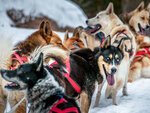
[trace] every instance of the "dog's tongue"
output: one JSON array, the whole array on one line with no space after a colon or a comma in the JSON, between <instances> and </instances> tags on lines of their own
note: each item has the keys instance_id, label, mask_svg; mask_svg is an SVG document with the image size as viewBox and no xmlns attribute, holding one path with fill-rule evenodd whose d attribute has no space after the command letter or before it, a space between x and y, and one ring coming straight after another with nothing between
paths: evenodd
<instances>
[{"instance_id":1,"label":"dog's tongue","mask_svg":"<svg viewBox=\"0 0 150 113\"><path fill-rule=\"evenodd\" d=\"M97 31L97 27L96 27L92 29L91 28L90 32L93 33Z\"/></svg>"},{"instance_id":2,"label":"dog's tongue","mask_svg":"<svg viewBox=\"0 0 150 113\"><path fill-rule=\"evenodd\" d=\"M8 84L8 86L17 86L17 84L15 83L10 83L12 84Z\"/></svg>"},{"instance_id":3,"label":"dog's tongue","mask_svg":"<svg viewBox=\"0 0 150 113\"><path fill-rule=\"evenodd\" d=\"M112 86L113 85L115 81L114 80L114 75L110 74L107 75L107 80L108 84Z\"/></svg>"},{"instance_id":4,"label":"dog's tongue","mask_svg":"<svg viewBox=\"0 0 150 113\"><path fill-rule=\"evenodd\" d=\"M141 31L142 35L146 35L146 33L145 29L141 29Z\"/></svg>"}]
</instances>

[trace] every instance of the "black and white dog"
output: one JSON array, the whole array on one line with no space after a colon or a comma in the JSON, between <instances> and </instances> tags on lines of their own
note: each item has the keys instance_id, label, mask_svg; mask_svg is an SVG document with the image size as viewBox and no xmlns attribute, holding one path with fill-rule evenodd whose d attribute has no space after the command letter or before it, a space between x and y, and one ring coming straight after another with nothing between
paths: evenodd
<instances>
[{"instance_id":1,"label":"black and white dog","mask_svg":"<svg viewBox=\"0 0 150 113\"><path fill-rule=\"evenodd\" d=\"M7 89L11 91L22 90L26 90L26 97L30 105L29 112L32 113L49 113L60 112L60 111L65 113L65 112L69 113L73 112L74 113L80 113L80 110L77 104L74 99L71 99L65 96L64 94L64 90L62 78L56 73L55 69L43 65L43 54L41 53L37 61L29 64L25 64L21 65L15 70L1 70L0 72L3 78L7 81L12 82L6 86L4 87Z\"/></svg>"}]
</instances>

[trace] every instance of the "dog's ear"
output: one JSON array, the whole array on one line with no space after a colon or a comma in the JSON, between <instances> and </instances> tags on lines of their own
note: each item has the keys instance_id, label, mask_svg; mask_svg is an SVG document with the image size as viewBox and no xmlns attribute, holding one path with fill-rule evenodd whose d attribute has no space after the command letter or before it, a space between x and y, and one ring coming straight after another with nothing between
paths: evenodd
<instances>
[{"instance_id":1,"label":"dog's ear","mask_svg":"<svg viewBox=\"0 0 150 113\"><path fill-rule=\"evenodd\" d=\"M111 38L109 34L101 45L101 48L106 48L111 45Z\"/></svg>"},{"instance_id":2,"label":"dog's ear","mask_svg":"<svg viewBox=\"0 0 150 113\"><path fill-rule=\"evenodd\" d=\"M124 53L125 51L125 47L124 40L121 40L117 47Z\"/></svg>"},{"instance_id":3,"label":"dog's ear","mask_svg":"<svg viewBox=\"0 0 150 113\"><path fill-rule=\"evenodd\" d=\"M106 9L106 13L109 14L110 14L114 13L114 9L113 4L111 1Z\"/></svg>"},{"instance_id":4,"label":"dog's ear","mask_svg":"<svg viewBox=\"0 0 150 113\"><path fill-rule=\"evenodd\" d=\"M43 33L47 35L52 36L52 30L48 21L43 21L40 25L40 29Z\"/></svg>"},{"instance_id":5,"label":"dog's ear","mask_svg":"<svg viewBox=\"0 0 150 113\"><path fill-rule=\"evenodd\" d=\"M144 9L144 1L142 1L136 9L136 11L140 11Z\"/></svg>"},{"instance_id":6,"label":"dog's ear","mask_svg":"<svg viewBox=\"0 0 150 113\"><path fill-rule=\"evenodd\" d=\"M43 65L43 53L41 53L36 63L36 71L40 71L42 69Z\"/></svg>"},{"instance_id":7,"label":"dog's ear","mask_svg":"<svg viewBox=\"0 0 150 113\"><path fill-rule=\"evenodd\" d=\"M67 30L65 34L64 41L67 41L69 39L68 30Z\"/></svg>"},{"instance_id":8,"label":"dog's ear","mask_svg":"<svg viewBox=\"0 0 150 113\"><path fill-rule=\"evenodd\" d=\"M149 3L146 8L150 13L150 3Z\"/></svg>"},{"instance_id":9,"label":"dog's ear","mask_svg":"<svg viewBox=\"0 0 150 113\"><path fill-rule=\"evenodd\" d=\"M81 30L85 29L81 26L78 26L78 27L74 29L73 34L73 36L78 37L79 37L80 34L78 34L82 31Z\"/></svg>"}]
</instances>

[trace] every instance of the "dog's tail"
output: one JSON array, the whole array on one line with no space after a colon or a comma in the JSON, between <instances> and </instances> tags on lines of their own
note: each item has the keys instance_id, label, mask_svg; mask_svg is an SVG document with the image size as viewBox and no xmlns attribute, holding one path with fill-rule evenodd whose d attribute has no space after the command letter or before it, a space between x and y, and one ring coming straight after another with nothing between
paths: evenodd
<instances>
[{"instance_id":1,"label":"dog's tail","mask_svg":"<svg viewBox=\"0 0 150 113\"><path fill-rule=\"evenodd\" d=\"M13 52L14 47L11 40L7 38L3 37L0 37L0 69L9 69L9 67L11 63L11 55L12 55L14 51Z\"/></svg>"},{"instance_id":2,"label":"dog's tail","mask_svg":"<svg viewBox=\"0 0 150 113\"><path fill-rule=\"evenodd\" d=\"M66 51L60 48L50 45L45 45L47 46L41 46L35 49L36 50L32 53L31 53L30 57L30 61L28 62L32 63L35 62L38 58L41 52L43 53L43 61L44 61L48 58L52 58L60 64L62 64L62 66L67 59L69 54L67 51Z\"/></svg>"}]
</instances>

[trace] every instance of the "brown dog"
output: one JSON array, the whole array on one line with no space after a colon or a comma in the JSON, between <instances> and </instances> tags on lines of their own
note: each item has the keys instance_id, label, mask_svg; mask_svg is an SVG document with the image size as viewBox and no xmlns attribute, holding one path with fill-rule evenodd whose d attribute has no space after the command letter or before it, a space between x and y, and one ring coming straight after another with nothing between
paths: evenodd
<instances>
[{"instance_id":1,"label":"brown dog","mask_svg":"<svg viewBox=\"0 0 150 113\"><path fill-rule=\"evenodd\" d=\"M80 49L81 48L85 48L84 43L80 40L79 35L78 33L69 38L68 31L67 31L65 35L65 37L63 43L64 45L67 49L72 51L73 50Z\"/></svg>"}]
</instances>

